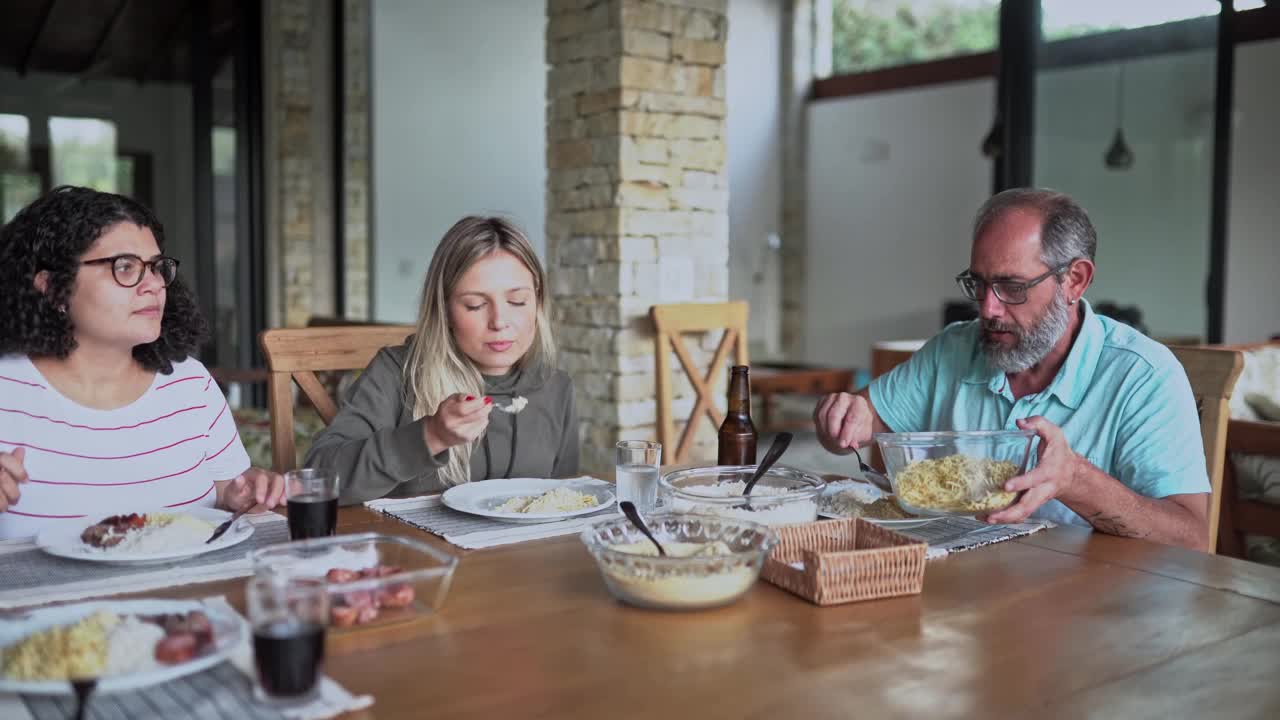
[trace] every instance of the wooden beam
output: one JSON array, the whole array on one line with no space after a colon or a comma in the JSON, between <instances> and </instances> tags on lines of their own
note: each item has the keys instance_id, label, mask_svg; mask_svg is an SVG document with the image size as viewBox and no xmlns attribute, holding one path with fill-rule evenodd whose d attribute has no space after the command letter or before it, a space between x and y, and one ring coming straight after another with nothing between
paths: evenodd
<instances>
[{"instance_id":1,"label":"wooden beam","mask_svg":"<svg viewBox=\"0 0 1280 720\"><path fill-rule=\"evenodd\" d=\"M1234 16L1235 20L1234 34L1236 43L1249 42L1280 38L1280 5L1273 3L1260 8L1236 12Z\"/></svg>"},{"instance_id":2,"label":"wooden beam","mask_svg":"<svg viewBox=\"0 0 1280 720\"><path fill-rule=\"evenodd\" d=\"M45 5L44 9L28 46L24 52L18 68L19 75L24 76L28 73L31 61L33 58L41 36L48 23L49 19L56 4L56 0L48 0Z\"/></svg>"},{"instance_id":3,"label":"wooden beam","mask_svg":"<svg viewBox=\"0 0 1280 720\"><path fill-rule=\"evenodd\" d=\"M1216 29L1218 17L1200 17L1149 27L1111 31L1047 42L1042 47L1042 68L1051 69L1142 58L1155 55L1213 48L1217 44ZM992 77L997 73L997 52L991 51L829 77L813 82L811 99L829 99ZM1235 44L1280 38L1280 5L1268 5L1263 7L1234 13Z\"/></svg>"},{"instance_id":4,"label":"wooden beam","mask_svg":"<svg viewBox=\"0 0 1280 720\"><path fill-rule=\"evenodd\" d=\"M152 77L165 58L172 55L172 50L179 43L183 36L180 32L192 10L192 2L205 0L187 0L182 6L168 32L162 35L150 54L149 59L135 79L138 84L144 84L148 78Z\"/></svg>"},{"instance_id":5,"label":"wooden beam","mask_svg":"<svg viewBox=\"0 0 1280 720\"><path fill-rule=\"evenodd\" d=\"M82 80L86 79L98 65L100 56L108 41L119 23L120 19L129 5L130 0L120 0L104 27L97 40L94 47L83 66L80 74Z\"/></svg>"},{"instance_id":6,"label":"wooden beam","mask_svg":"<svg viewBox=\"0 0 1280 720\"><path fill-rule=\"evenodd\" d=\"M832 98L969 80L994 76L997 70L997 54L993 51L858 73L834 76L813 82L813 99Z\"/></svg>"}]
</instances>

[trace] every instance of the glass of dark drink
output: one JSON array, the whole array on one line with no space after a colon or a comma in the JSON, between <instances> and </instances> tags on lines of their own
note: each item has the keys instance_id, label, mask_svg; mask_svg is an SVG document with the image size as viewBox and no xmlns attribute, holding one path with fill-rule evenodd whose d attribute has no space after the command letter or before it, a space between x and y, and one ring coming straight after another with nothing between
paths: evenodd
<instances>
[{"instance_id":1,"label":"glass of dark drink","mask_svg":"<svg viewBox=\"0 0 1280 720\"><path fill-rule=\"evenodd\" d=\"M292 707L309 703L317 697L324 652L325 631L328 617L328 594L324 580L317 578L293 577L271 573L257 575L249 581L246 592L248 615L253 631L253 645L256 675L254 694L258 701L277 708Z\"/></svg>"},{"instance_id":2,"label":"glass of dark drink","mask_svg":"<svg viewBox=\"0 0 1280 720\"><path fill-rule=\"evenodd\" d=\"M339 478L336 473L321 469L308 468L286 472L284 477L286 492L288 520L291 539L296 540L336 535Z\"/></svg>"}]
</instances>

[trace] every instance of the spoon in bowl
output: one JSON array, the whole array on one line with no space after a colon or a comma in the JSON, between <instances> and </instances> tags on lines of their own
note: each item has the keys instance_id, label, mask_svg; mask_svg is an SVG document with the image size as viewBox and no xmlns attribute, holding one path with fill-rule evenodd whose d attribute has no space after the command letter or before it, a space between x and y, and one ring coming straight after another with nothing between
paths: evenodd
<instances>
[{"instance_id":1,"label":"spoon in bowl","mask_svg":"<svg viewBox=\"0 0 1280 720\"><path fill-rule=\"evenodd\" d=\"M776 462L789 446L793 438L792 434L788 432L779 432L771 444L763 460L758 466L754 474L747 483L743 490L742 496L748 496L756 484Z\"/></svg>"},{"instance_id":2,"label":"spoon in bowl","mask_svg":"<svg viewBox=\"0 0 1280 720\"><path fill-rule=\"evenodd\" d=\"M622 501L619 505L624 514L632 524L646 536L654 545L657 548L659 556L666 557L668 554L652 533L643 520L634 504L630 501Z\"/></svg>"}]
</instances>

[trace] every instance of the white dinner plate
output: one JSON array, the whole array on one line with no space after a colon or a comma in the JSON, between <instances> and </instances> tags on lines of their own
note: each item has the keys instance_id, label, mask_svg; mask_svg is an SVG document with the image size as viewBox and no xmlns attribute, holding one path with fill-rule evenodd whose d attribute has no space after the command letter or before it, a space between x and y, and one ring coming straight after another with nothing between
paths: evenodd
<instances>
[{"instance_id":1,"label":"white dinner plate","mask_svg":"<svg viewBox=\"0 0 1280 720\"><path fill-rule=\"evenodd\" d=\"M442 494L442 501L446 506L458 511L512 523L531 524L557 521L593 513L610 506L616 501L610 485L587 482L580 479L543 479L521 478L517 479L499 479L471 482L451 487ZM495 509L514 496L535 496L561 486L593 496L597 501L597 505L563 512L549 513L522 513L500 512Z\"/></svg>"},{"instance_id":2,"label":"white dinner plate","mask_svg":"<svg viewBox=\"0 0 1280 720\"><path fill-rule=\"evenodd\" d=\"M214 646L211 652L186 662L134 673L105 676L98 683L95 694L107 694L144 688L166 682L207 669L223 661L248 637L248 625L228 607L195 601L157 600L99 601L45 607L32 610L0 623L0 648L6 648L33 633L53 626L70 624L102 608L120 615L151 615L167 613L183 613L193 610L202 610L209 618L213 628ZM0 692L46 695L71 695L73 691L69 681L34 681L14 680L0 674Z\"/></svg>"},{"instance_id":3,"label":"white dinner plate","mask_svg":"<svg viewBox=\"0 0 1280 720\"><path fill-rule=\"evenodd\" d=\"M167 562L189 558L230 547L245 541L253 534L253 524L242 518L213 543L200 542L192 545L176 547L159 552L143 553L97 549L87 545L80 539L83 530L109 516L103 515L76 522L62 523L45 529L36 536L36 545L45 552L55 556L90 562L114 564L145 564ZM175 514L186 514L212 524L210 535L215 527L231 517L232 513L212 508L193 508L182 511L161 510L156 512Z\"/></svg>"},{"instance_id":4,"label":"white dinner plate","mask_svg":"<svg viewBox=\"0 0 1280 720\"><path fill-rule=\"evenodd\" d=\"M878 499L891 495L871 483L856 479L830 482L825 487L819 502L818 513L820 517L837 519L847 517L827 510L823 503L824 499L846 490L852 490L856 492L860 500L866 503L871 503ZM937 518L914 518L893 520L879 519L863 517L866 521L889 528L904 529L919 526Z\"/></svg>"}]
</instances>

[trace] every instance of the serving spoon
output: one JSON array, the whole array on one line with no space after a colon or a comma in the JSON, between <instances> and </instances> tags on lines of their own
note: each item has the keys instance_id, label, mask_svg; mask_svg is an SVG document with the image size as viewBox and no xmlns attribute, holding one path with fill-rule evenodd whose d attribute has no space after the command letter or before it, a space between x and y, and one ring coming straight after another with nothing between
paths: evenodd
<instances>
[{"instance_id":1,"label":"serving spoon","mask_svg":"<svg viewBox=\"0 0 1280 720\"><path fill-rule=\"evenodd\" d=\"M658 550L659 556L666 557L667 552L654 536L643 520L634 504L630 501L621 501L620 507L627 519L651 541Z\"/></svg>"},{"instance_id":2,"label":"serving spoon","mask_svg":"<svg viewBox=\"0 0 1280 720\"><path fill-rule=\"evenodd\" d=\"M757 483L777 461L789 446L793 438L792 434L788 432L781 432L776 435L763 460L758 466L754 474L747 483L743 490L742 496L748 496Z\"/></svg>"}]
</instances>

